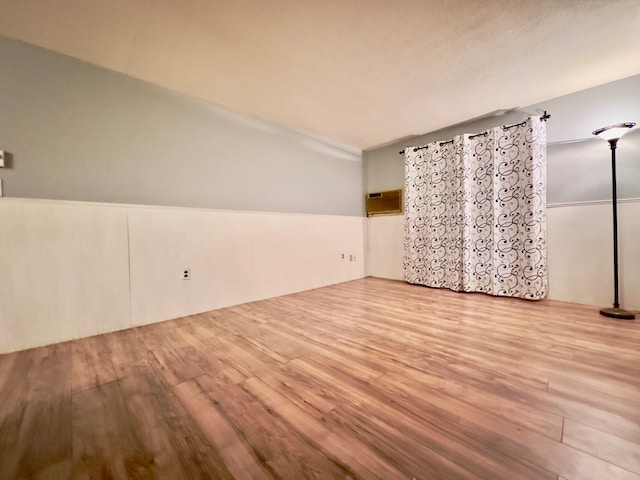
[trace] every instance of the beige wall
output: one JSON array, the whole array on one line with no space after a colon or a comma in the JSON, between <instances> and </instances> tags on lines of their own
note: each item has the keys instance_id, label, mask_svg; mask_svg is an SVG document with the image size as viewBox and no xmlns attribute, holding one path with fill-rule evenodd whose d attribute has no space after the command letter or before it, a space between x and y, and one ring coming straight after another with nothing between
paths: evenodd
<instances>
[{"instance_id":1,"label":"beige wall","mask_svg":"<svg viewBox=\"0 0 640 480\"><path fill-rule=\"evenodd\" d=\"M340 215L362 215L363 207L361 152L318 140L275 124L244 115L34 46L0 37L0 148L12 154L11 168L0 169L5 196L82 201Z\"/></svg>"},{"instance_id":2,"label":"beige wall","mask_svg":"<svg viewBox=\"0 0 640 480\"><path fill-rule=\"evenodd\" d=\"M354 216L247 212L169 207L152 207L60 201L0 198L0 353L23 349L169 319L249 301L310 289L363 277L365 218ZM182 280L182 268L191 268L191 280Z\"/></svg>"},{"instance_id":3,"label":"beige wall","mask_svg":"<svg viewBox=\"0 0 640 480\"><path fill-rule=\"evenodd\" d=\"M600 203L557 206L548 209L548 270L550 287L548 298L599 306L610 306L613 302L613 255L611 203ZM623 306L629 309L640 310L640 230L640 199L633 201L626 201L619 204L620 301ZM370 217L367 222L368 238L367 250L369 275L383 278L402 279L403 236L403 216Z\"/></svg>"},{"instance_id":4,"label":"beige wall","mask_svg":"<svg viewBox=\"0 0 640 480\"><path fill-rule=\"evenodd\" d=\"M621 122L634 121L640 124L640 74L628 78L526 107L501 116L472 121L363 152L365 187L367 193L401 188L404 184L404 157L397 152L408 146L424 145L433 141L450 139L461 133L475 133L499 125L517 123L530 113L536 113L538 109L545 109L552 115L547 124L548 162L548 204L611 199L610 155L607 143L595 137L590 133L597 128ZM640 127L620 140L617 151L617 159L619 198L640 198Z\"/></svg>"}]
</instances>

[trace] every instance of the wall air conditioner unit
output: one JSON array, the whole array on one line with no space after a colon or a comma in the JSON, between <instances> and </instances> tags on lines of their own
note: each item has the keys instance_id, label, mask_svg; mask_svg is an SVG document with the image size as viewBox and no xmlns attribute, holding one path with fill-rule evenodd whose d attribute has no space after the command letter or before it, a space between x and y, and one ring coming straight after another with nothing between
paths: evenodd
<instances>
[{"instance_id":1,"label":"wall air conditioner unit","mask_svg":"<svg viewBox=\"0 0 640 480\"><path fill-rule=\"evenodd\" d=\"M403 214L403 200L402 189L389 191L372 193L367 194L366 199L366 210L367 216L397 214Z\"/></svg>"}]
</instances>

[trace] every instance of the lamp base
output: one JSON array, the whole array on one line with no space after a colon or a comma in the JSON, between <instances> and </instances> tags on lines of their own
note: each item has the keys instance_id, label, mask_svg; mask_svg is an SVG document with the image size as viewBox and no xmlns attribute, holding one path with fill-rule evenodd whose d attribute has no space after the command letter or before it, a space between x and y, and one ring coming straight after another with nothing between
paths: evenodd
<instances>
[{"instance_id":1,"label":"lamp base","mask_svg":"<svg viewBox=\"0 0 640 480\"><path fill-rule=\"evenodd\" d=\"M617 319L627 320L631 320L635 319L635 314L629 311L619 308L611 307L603 308L599 311L601 315Z\"/></svg>"}]
</instances>

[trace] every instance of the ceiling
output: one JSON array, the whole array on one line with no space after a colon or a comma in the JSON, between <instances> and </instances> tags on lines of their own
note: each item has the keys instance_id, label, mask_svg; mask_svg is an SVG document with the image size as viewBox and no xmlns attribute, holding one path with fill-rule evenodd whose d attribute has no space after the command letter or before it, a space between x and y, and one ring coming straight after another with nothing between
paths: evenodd
<instances>
[{"instance_id":1,"label":"ceiling","mask_svg":"<svg viewBox=\"0 0 640 480\"><path fill-rule=\"evenodd\" d=\"M54 50L233 110L274 122L333 143L359 149L373 148L404 137L426 133L499 110L528 105L640 73L640 0L0 0L0 31L2 35Z\"/></svg>"}]
</instances>

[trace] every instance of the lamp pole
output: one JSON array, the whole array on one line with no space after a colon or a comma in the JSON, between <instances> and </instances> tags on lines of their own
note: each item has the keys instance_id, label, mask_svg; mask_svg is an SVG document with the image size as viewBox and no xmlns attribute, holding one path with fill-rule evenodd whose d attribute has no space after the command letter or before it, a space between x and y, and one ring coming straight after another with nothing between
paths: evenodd
<instances>
[{"instance_id":1,"label":"lamp pole","mask_svg":"<svg viewBox=\"0 0 640 480\"><path fill-rule=\"evenodd\" d=\"M608 141L611 149L612 179L612 195L613 217L613 242L614 264L614 299L613 308L602 308L599 314L609 317L619 319L632 320L635 318L635 314L619 307L619 279L618 256L618 232L617 209L617 190L616 167L616 152L618 140L636 124L632 122L628 122L601 128L592 133Z\"/></svg>"},{"instance_id":2,"label":"lamp pole","mask_svg":"<svg viewBox=\"0 0 640 480\"><path fill-rule=\"evenodd\" d=\"M612 176L612 194L613 216L613 243L614 265L614 302L613 306L615 309L619 309L619 279L618 256L618 236L617 213L617 190L616 167L616 151L618 138L609 140L611 152Z\"/></svg>"}]
</instances>

